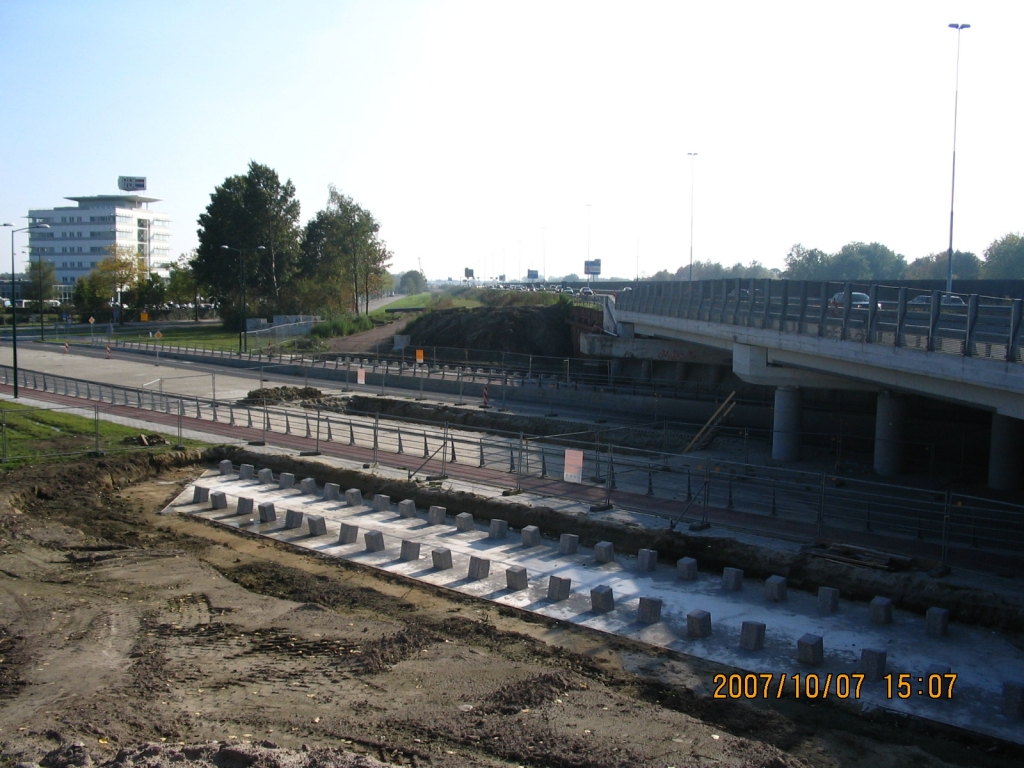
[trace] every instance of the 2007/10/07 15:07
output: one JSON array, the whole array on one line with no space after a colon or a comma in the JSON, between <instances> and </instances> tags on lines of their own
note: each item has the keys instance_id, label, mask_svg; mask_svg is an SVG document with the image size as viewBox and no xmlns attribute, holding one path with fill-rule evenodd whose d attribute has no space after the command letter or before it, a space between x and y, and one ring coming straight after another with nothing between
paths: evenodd
<instances>
[{"instance_id":1,"label":"2007/10/07 15:07","mask_svg":"<svg viewBox=\"0 0 1024 768\"><path fill-rule=\"evenodd\" d=\"M860 673L820 674L752 673L727 675L720 673L713 677L714 688L713 699L734 699L781 698L787 694L797 698L817 699L832 696L842 699L852 698L859 699L866 676ZM890 673L883 676L882 680L886 681L886 698L910 699L916 696L931 699L951 699L957 677L955 673L933 674L916 678L906 673L895 675Z\"/></svg>"}]
</instances>

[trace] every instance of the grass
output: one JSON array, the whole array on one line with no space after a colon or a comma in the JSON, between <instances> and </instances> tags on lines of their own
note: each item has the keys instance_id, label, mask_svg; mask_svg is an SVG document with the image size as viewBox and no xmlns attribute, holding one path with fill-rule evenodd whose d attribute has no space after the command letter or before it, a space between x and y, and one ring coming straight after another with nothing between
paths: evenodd
<instances>
[{"instance_id":1,"label":"grass","mask_svg":"<svg viewBox=\"0 0 1024 768\"><path fill-rule=\"evenodd\" d=\"M96 449L96 420L61 411L28 407L5 401L0 403L0 458L7 457L1 466L8 468L22 465L64 461L66 456L87 453ZM147 448L124 443L125 438L137 438L140 434L153 435L154 429L144 430L111 423L100 419L99 424L99 450L110 453L132 450L145 450L155 452L171 450L171 446L177 443L177 436L160 433L169 444ZM184 439L183 444L187 447L200 447L206 443Z\"/></svg>"}]
</instances>

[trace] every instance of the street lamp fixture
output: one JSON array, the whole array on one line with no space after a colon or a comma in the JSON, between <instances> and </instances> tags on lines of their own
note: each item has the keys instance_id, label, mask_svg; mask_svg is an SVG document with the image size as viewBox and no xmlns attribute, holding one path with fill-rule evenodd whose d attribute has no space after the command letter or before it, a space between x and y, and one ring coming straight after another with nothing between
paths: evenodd
<instances>
[{"instance_id":1,"label":"street lamp fixture","mask_svg":"<svg viewBox=\"0 0 1024 768\"><path fill-rule=\"evenodd\" d=\"M694 220L694 167L695 159L698 153L694 152L687 153L691 160L691 178L690 223L690 248L689 271L689 281L692 282L693 278L693 242Z\"/></svg>"},{"instance_id":2,"label":"street lamp fixture","mask_svg":"<svg viewBox=\"0 0 1024 768\"><path fill-rule=\"evenodd\" d=\"M947 271L946 290L947 294L952 292L953 273L952 269L953 253L953 230L955 187L956 150L958 99L958 90L960 47L960 35L963 29L970 29L970 24L962 23L950 23L949 28L957 30L957 50L955 88L953 145L952 164L951 201Z\"/></svg>"},{"instance_id":3,"label":"street lamp fixture","mask_svg":"<svg viewBox=\"0 0 1024 768\"><path fill-rule=\"evenodd\" d=\"M11 294L12 316L12 363L14 375L13 384L13 396L16 400L19 394L18 381L17 336L17 309L14 298L15 284L15 250L14 237L15 233L39 229L50 229L49 224L35 224L21 228L13 229L13 224L5 223L0 226L11 227Z\"/></svg>"},{"instance_id":4,"label":"street lamp fixture","mask_svg":"<svg viewBox=\"0 0 1024 768\"><path fill-rule=\"evenodd\" d=\"M226 250L235 251L239 254L240 274L240 294L241 324L239 332L239 354L241 355L244 349L247 349L247 326L246 287L245 262L243 250L228 245L221 245L221 249ZM256 251L261 251L266 250L264 246L256 246Z\"/></svg>"}]
</instances>

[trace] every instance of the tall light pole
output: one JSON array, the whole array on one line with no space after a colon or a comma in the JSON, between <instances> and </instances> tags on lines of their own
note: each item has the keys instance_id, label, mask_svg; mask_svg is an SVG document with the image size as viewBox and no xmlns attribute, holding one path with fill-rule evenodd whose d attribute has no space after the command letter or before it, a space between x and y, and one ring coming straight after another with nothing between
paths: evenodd
<instances>
[{"instance_id":1,"label":"tall light pole","mask_svg":"<svg viewBox=\"0 0 1024 768\"><path fill-rule=\"evenodd\" d=\"M958 101L959 60L960 56L960 38L962 30L970 28L970 24L950 23L948 28L957 29L957 50L955 88L953 145L952 162L951 201L949 236L949 243L947 269L946 292L951 294L953 278L952 264L953 258L953 232L955 185L956 149Z\"/></svg>"},{"instance_id":2,"label":"tall light pole","mask_svg":"<svg viewBox=\"0 0 1024 768\"><path fill-rule=\"evenodd\" d=\"M16 232L28 231L38 229L50 229L49 224L34 224L23 228L11 229L11 294L12 316L12 363L14 375L13 384L13 396L16 400L19 394L18 381L17 338L17 309L14 298L15 284L15 251L14 236ZM11 223L5 223L0 226L13 227Z\"/></svg>"},{"instance_id":3,"label":"tall light pole","mask_svg":"<svg viewBox=\"0 0 1024 768\"><path fill-rule=\"evenodd\" d=\"M691 162L691 189L690 212L690 247L689 270L689 281L692 282L693 278L693 244L694 222L694 173L695 159L698 153L694 152L688 152Z\"/></svg>"},{"instance_id":4,"label":"tall light pole","mask_svg":"<svg viewBox=\"0 0 1024 768\"><path fill-rule=\"evenodd\" d=\"M247 321L246 288L245 261L242 249L226 245L222 245L220 249L236 251L239 255L240 302L241 316L241 324L239 332L239 353L241 356L243 349L247 349ZM265 246L260 245L255 249L258 251L265 250Z\"/></svg>"},{"instance_id":5,"label":"tall light pole","mask_svg":"<svg viewBox=\"0 0 1024 768\"><path fill-rule=\"evenodd\" d=\"M591 251L590 247L591 243L591 203L586 204L587 212L587 261L591 261ZM590 281L590 280L589 272L586 276L588 286Z\"/></svg>"},{"instance_id":6,"label":"tall light pole","mask_svg":"<svg viewBox=\"0 0 1024 768\"><path fill-rule=\"evenodd\" d=\"M547 283L546 266L546 228L542 226L542 259L543 279L545 283Z\"/></svg>"}]
</instances>

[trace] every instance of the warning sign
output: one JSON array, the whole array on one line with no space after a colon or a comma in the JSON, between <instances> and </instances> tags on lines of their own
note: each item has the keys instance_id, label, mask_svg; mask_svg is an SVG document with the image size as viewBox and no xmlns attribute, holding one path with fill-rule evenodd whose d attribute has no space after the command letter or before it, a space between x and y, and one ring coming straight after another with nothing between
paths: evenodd
<instances>
[{"instance_id":1,"label":"warning sign","mask_svg":"<svg viewBox=\"0 0 1024 768\"><path fill-rule=\"evenodd\" d=\"M564 459L564 470L563 479L565 482L578 483L582 483L583 477L583 464L584 454L581 450L566 449Z\"/></svg>"},{"instance_id":2,"label":"warning sign","mask_svg":"<svg viewBox=\"0 0 1024 768\"><path fill-rule=\"evenodd\" d=\"M424 363L424 351L421 349L416 349L416 363Z\"/></svg>"},{"instance_id":3,"label":"warning sign","mask_svg":"<svg viewBox=\"0 0 1024 768\"><path fill-rule=\"evenodd\" d=\"M158 330L154 333L155 338L160 339L162 338L162 332Z\"/></svg>"}]
</instances>

